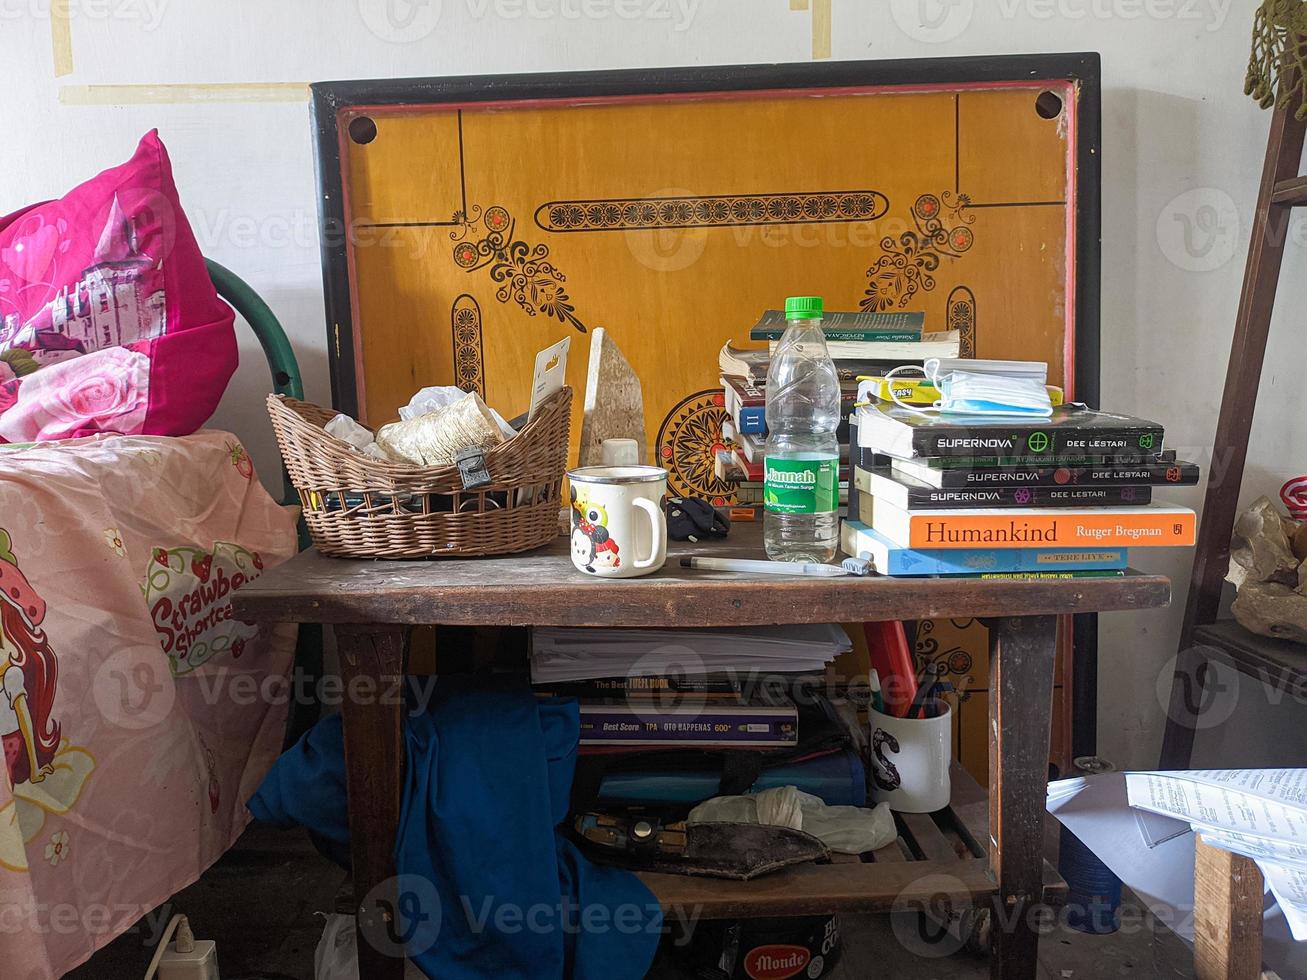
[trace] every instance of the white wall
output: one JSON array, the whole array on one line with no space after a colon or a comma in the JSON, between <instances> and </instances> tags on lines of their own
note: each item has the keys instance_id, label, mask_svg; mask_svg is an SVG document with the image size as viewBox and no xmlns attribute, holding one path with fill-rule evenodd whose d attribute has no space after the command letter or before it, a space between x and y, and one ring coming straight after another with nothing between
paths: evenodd
<instances>
[{"instance_id":1,"label":"white wall","mask_svg":"<svg viewBox=\"0 0 1307 980\"><path fill-rule=\"evenodd\" d=\"M72 72L56 79L48 0L0 0L0 77L4 80L0 166L0 213L51 195L128 155L142 132L157 125L171 152L182 197L205 252L248 278L285 321L306 373L309 398L328 402L309 116L305 101L216 101L223 92L174 86L246 82L306 82L316 79L810 60L812 17L784 0L227 0L70 0ZM1104 61L1103 406L1154 416L1168 425L1168 442L1206 461L1214 429L1268 120L1241 94L1253 3L1214 0L810 0L815 7L833 4L832 55L840 60L1098 50ZM1191 555L1179 552L1141 553L1140 566L1175 576L1178 601L1170 610L1102 618L1101 749L1121 764L1151 765L1161 740L1158 674L1174 649ZM1307 470L1301 313L1307 293L1307 223L1295 221L1276 329L1268 359L1244 496L1274 492L1284 479ZM266 474L277 463L260 405L267 384L258 350L244 337L242 368L215 421L244 435ZM1198 490L1170 495L1196 507L1202 500Z\"/></svg>"}]
</instances>

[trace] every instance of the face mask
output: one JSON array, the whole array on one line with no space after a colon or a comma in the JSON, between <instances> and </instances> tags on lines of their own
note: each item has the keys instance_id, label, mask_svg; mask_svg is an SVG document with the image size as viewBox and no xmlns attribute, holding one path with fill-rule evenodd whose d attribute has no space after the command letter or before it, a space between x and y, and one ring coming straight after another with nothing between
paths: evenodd
<instances>
[{"instance_id":1,"label":"face mask","mask_svg":"<svg viewBox=\"0 0 1307 980\"><path fill-rule=\"evenodd\" d=\"M923 364L926 375L940 391L941 397L931 409L921 409L907 405L895 396L895 403L914 412L975 415L1049 417L1052 413L1052 405L1046 387L1047 365L1039 362L981 361L957 359L930 359ZM892 376L902 369L897 368L886 376Z\"/></svg>"}]
</instances>

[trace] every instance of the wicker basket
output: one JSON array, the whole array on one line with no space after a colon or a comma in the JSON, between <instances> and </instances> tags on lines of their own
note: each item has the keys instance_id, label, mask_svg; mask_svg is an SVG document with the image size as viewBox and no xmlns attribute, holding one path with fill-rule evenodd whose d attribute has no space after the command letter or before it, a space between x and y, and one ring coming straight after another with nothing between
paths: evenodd
<instances>
[{"instance_id":1,"label":"wicker basket","mask_svg":"<svg viewBox=\"0 0 1307 980\"><path fill-rule=\"evenodd\" d=\"M290 479L298 491L307 525L317 548L326 555L391 559L509 554L541 547L558 537L562 483L569 447L571 390L565 387L546 402L516 436L485 454L492 483L472 491L465 490L456 466L428 467L383 462L364 455L323 430L336 413L280 395L268 396L268 411Z\"/></svg>"}]
</instances>

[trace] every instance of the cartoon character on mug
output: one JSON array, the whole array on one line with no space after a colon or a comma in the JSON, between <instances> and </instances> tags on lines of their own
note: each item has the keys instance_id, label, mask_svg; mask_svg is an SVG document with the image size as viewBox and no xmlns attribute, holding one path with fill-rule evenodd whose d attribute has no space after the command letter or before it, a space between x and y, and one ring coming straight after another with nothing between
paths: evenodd
<instances>
[{"instance_id":1,"label":"cartoon character on mug","mask_svg":"<svg viewBox=\"0 0 1307 980\"><path fill-rule=\"evenodd\" d=\"M595 543L595 552L593 563L595 567L605 569L618 569L621 564L618 545L611 537L604 527L604 541Z\"/></svg>"},{"instance_id":2,"label":"cartoon character on mug","mask_svg":"<svg viewBox=\"0 0 1307 980\"><path fill-rule=\"evenodd\" d=\"M598 568L613 569L620 567L619 546L612 539L606 526L608 518L605 508L580 496L573 485L571 493L573 528L571 542L573 557L576 564L591 573L596 573Z\"/></svg>"}]
</instances>

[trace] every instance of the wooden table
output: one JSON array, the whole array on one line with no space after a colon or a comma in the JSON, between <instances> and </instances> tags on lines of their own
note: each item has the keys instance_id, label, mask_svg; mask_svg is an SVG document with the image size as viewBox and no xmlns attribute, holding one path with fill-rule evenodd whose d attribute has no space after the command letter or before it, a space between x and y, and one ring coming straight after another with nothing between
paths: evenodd
<instances>
[{"instance_id":1,"label":"wooden table","mask_svg":"<svg viewBox=\"0 0 1307 980\"><path fill-rule=\"evenodd\" d=\"M916 884L946 874L975 903L993 902L991 975L1014 980L1036 977L1035 907L1043 900L1042 823L1045 801L1057 614L1153 608L1168 604L1171 588L1166 578L1129 573L1123 577L1040 581L856 578L823 579L690 571L678 566L682 555L761 556L761 527L738 524L726 543L671 543L667 565L658 575L632 580L591 579L571 568L566 539L531 554L494 559L387 562L330 559L311 550L271 570L234 595L234 614L245 621L331 624L336 632L345 691L385 691L403 675L409 630L416 625L631 627L738 626L931 618L986 618L991 628L989 824L985 861L922 860L910 863L843 863L799 869L794 875L742 883L660 876L646 878L665 907L696 903L704 916L803 915L841 911L885 911L914 898ZM385 883L393 877L392 849L399 817L402 770L402 706L395 697L344 698L343 714L355 894L361 916L386 915ZM360 974L368 979L401 977L401 963L360 942Z\"/></svg>"}]
</instances>

